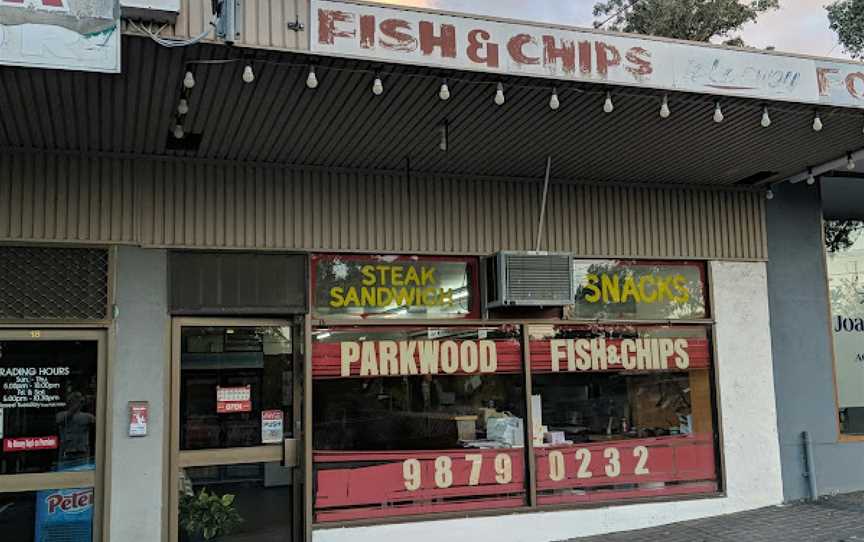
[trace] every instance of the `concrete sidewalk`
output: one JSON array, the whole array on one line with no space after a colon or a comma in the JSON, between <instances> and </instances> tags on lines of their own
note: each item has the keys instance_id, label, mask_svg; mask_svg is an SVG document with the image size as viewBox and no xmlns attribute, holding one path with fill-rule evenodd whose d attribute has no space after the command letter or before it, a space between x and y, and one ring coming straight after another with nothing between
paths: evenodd
<instances>
[{"instance_id":1,"label":"concrete sidewalk","mask_svg":"<svg viewBox=\"0 0 864 542\"><path fill-rule=\"evenodd\" d=\"M603 535L570 539L581 542L766 542L843 542L864 541L864 493L855 493L821 499L817 502L785 505L700 520L677 523L654 528Z\"/></svg>"}]
</instances>

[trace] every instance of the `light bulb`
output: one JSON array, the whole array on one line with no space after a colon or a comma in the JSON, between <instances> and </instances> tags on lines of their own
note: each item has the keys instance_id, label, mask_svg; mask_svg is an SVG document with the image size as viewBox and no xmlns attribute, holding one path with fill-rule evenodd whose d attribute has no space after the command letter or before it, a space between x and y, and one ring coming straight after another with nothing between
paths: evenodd
<instances>
[{"instance_id":1,"label":"light bulb","mask_svg":"<svg viewBox=\"0 0 864 542\"><path fill-rule=\"evenodd\" d=\"M176 139L182 139L184 136L184 130L182 125L178 123L179 124L176 124L173 130L173 134Z\"/></svg>"},{"instance_id":2,"label":"light bulb","mask_svg":"<svg viewBox=\"0 0 864 542\"><path fill-rule=\"evenodd\" d=\"M771 200L774 198L774 194L772 190L770 188L766 193L766 199Z\"/></svg>"},{"instance_id":3,"label":"light bulb","mask_svg":"<svg viewBox=\"0 0 864 542\"><path fill-rule=\"evenodd\" d=\"M770 127L772 122L770 117L768 108L764 106L761 122L761 126L765 128L766 128Z\"/></svg>"},{"instance_id":4,"label":"light bulb","mask_svg":"<svg viewBox=\"0 0 864 542\"><path fill-rule=\"evenodd\" d=\"M450 92L449 88L446 82L447 81L444 81L441 86L439 92L439 98L443 101L445 101L449 99L451 95Z\"/></svg>"},{"instance_id":5,"label":"light bulb","mask_svg":"<svg viewBox=\"0 0 864 542\"><path fill-rule=\"evenodd\" d=\"M818 132L822 130L823 128L823 124L821 120L820 116L817 112L814 117L812 129L817 132Z\"/></svg>"},{"instance_id":6,"label":"light bulb","mask_svg":"<svg viewBox=\"0 0 864 542\"><path fill-rule=\"evenodd\" d=\"M847 169L851 171L855 169L856 168L856 164L851 154L850 153L847 157Z\"/></svg>"},{"instance_id":7,"label":"light bulb","mask_svg":"<svg viewBox=\"0 0 864 542\"><path fill-rule=\"evenodd\" d=\"M181 98L177 107L177 110L178 114L182 115L186 115L189 111L188 101L184 98Z\"/></svg>"},{"instance_id":8,"label":"light bulb","mask_svg":"<svg viewBox=\"0 0 864 542\"><path fill-rule=\"evenodd\" d=\"M560 102L557 93L557 89L553 88L551 98L550 96L549 107L553 110L557 110L560 106Z\"/></svg>"},{"instance_id":9,"label":"light bulb","mask_svg":"<svg viewBox=\"0 0 864 542\"><path fill-rule=\"evenodd\" d=\"M494 103L500 106L504 105L505 101L505 97L503 88L503 84L498 83L496 93L494 99Z\"/></svg>"},{"instance_id":10,"label":"light bulb","mask_svg":"<svg viewBox=\"0 0 864 542\"><path fill-rule=\"evenodd\" d=\"M606 113L612 113L614 110L614 105L611 97L611 93L607 92L606 94L606 98L603 107L603 111Z\"/></svg>"},{"instance_id":11,"label":"light bulb","mask_svg":"<svg viewBox=\"0 0 864 542\"><path fill-rule=\"evenodd\" d=\"M723 122L724 118L724 116L721 107L720 102L718 101L715 106L714 114L713 115L713 119L715 123L719 123Z\"/></svg>"},{"instance_id":12,"label":"light bulb","mask_svg":"<svg viewBox=\"0 0 864 542\"><path fill-rule=\"evenodd\" d=\"M310 89L316 89L319 83L316 75L314 67L310 67L306 82L306 86Z\"/></svg>"},{"instance_id":13,"label":"light bulb","mask_svg":"<svg viewBox=\"0 0 864 542\"><path fill-rule=\"evenodd\" d=\"M383 94L384 90L383 82L380 78L376 76L372 86L372 91L374 95L379 96Z\"/></svg>"},{"instance_id":14,"label":"light bulb","mask_svg":"<svg viewBox=\"0 0 864 542\"><path fill-rule=\"evenodd\" d=\"M243 71L242 78L245 83L252 83L255 78L253 70L251 65L246 65Z\"/></svg>"},{"instance_id":15,"label":"light bulb","mask_svg":"<svg viewBox=\"0 0 864 542\"><path fill-rule=\"evenodd\" d=\"M187 71L183 80L183 84L185 88L190 89L192 89L195 85L195 80L193 75L191 71Z\"/></svg>"},{"instance_id":16,"label":"light bulb","mask_svg":"<svg viewBox=\"0 0 864 542\"><path fill-rule=\"evenodd\" d=\"M441 137L439 145L439 149L446 152L448 149L448 130L446 124L440 127Z\"/></svg>"},{"instance_id":17,"label":"light bulb","mask_svg":"<svg viewBox=\"0 0 864 542\"><path fill-rule=\"evenodd\" d=\"M671 114L671 111L668 104L668 96L664 95L663 98L660 110L660 117L664 119L669 118Z\"/></svg>"}]
</instances>

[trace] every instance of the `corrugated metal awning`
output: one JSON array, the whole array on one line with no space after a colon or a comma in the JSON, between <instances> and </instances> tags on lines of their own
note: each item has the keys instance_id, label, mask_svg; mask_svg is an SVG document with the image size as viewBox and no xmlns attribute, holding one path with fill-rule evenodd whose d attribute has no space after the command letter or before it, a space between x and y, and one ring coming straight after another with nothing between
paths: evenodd
<instances>
[{"instance_id":1,"label":"corrugated metal awning","mask_svg":"<svg viewBox=\"0 0 864 542\"><path fill-rule=\"evenodd\" d=\"M825 129L814 132L812 106L723 98L724 123L713 122L714 98L680 93L669 94L671 118L660 119L661 94L648 90L613 88L614 113L603 113L606 87L523 78L501 80L488 74L455 72L277 52L244 50L212 45L165 49L144 38L126 36L123 45L123 75L110 75L2 67L0 73L0 147L72 152L191 157L203 159L369 170L410 171L489 177L542 177L547 154L553 157L553 179L606 182L748 186L782 178L864 147L864 116L851 110L819 108ZM237 59L235 63L191 64L197 82L190 95L185 130L202 138L197 150L169 150L168 143L188 61ZM309 63L315 63L320 86L312 91L305 86ZM386 92L374 97L371 87L375 72L381 73ZM554 112L548 106L552 85L558 85L561 108ZM492 101L498 81L504 83L506 103L500 107ZM453 97L445 102L438 98L439 83L446 77ZM448 152L439 149L441 123L449 124ZM241 73L250 62L257 76L252 84L242 82ZM763 106L769 106L773 125L764 129L759 122Z\"/></svg>"}]
</instances>

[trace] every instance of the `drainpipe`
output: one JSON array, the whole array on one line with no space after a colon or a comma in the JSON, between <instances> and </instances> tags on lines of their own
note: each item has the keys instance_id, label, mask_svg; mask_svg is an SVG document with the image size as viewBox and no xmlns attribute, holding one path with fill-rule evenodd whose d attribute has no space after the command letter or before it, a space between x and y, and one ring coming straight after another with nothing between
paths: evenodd
<instances>
[{"instance_id":1,"label":"drainpipe","mask_svg":"<svg viewBox=\"0 0 864 542\"><path fill-rule=\"evenodd\" d=\"M818 495L816 482L815 471L813 447L812 440L808 431L803 431L801 435L803 443L804 453L804 467L805 467L803 475L808 480L810 499L814 501L818 499Z\"/></svg>"}]
</instances>

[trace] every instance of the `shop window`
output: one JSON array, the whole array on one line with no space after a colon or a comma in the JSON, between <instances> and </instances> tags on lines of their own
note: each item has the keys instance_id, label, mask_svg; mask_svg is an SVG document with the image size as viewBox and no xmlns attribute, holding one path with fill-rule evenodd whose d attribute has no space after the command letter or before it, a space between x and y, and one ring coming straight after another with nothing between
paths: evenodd
<instances>
[{"instance_id":1,"label":"shop window","mask_svg":"<svg viewBox=\"0 0 864 542\"><path fill-rule=\"evenodd\" d=\"M0 475L45 473L75 470L95 470L96 450L97 406L97 368L98 364L97 343L93 341L35 341L9 340L0 342L0 439L2 446L0 453Z\"/></svg>"},{"instance_id":2,"label":"shop window","mask_svg":"<svg viewBox=\"0 0 864 542\"><path fill-rule=\"evenodd\" d=\"M532 381L533 448L536 460L538 504L584 503L634 498L716 492L718 488L711 386L711 351L707 328L695 326L662 326L536 325L529 328Z\"/></svg>"},{"instance_id":3,"label":"shop window","mask_svg":"<svg viewBox=\"0 0 864 542\"><path fill-rule=\"evenodd\" d=\"M53 540L63 540L89 542L93 540L94 488L80 488L78 489L56 489L14 493L0 493L0 531L11 540L22 542L39 542Z\"/></svg>"},{"instance_id":4,"label":"shop window","mask_svg":"<svg viewBox=\"0 0 864 542\"><path fill-rule=\"evenodd\" d=\"M846 220L842 221L826 221L825 232L827 255L827 269L831 310L837 395L841 432L847 434L864 435L864 222Z\"/></svg>"},{"instance_id":5,"label":"shop window","mask_svg":"<svg viewBox=\"0 0 864 542\"><path fill-rule=\"evenodd\" d=\"M314 332L313 347L314 408L313 419L315 522L392 517L426 513L511 508L526 505L524 438L525 393L520 330L517 326L427 328L423 327L325 327Z\"/></svg>"},{"instance_id":6,"label":"shop window","mask_svg":"<svg viewBox=\"0 0 864 542\"><path fill-rule=\"evenodd\" d=\"M333 255L313 255L313 312L316 317L326 319L380 318L385 319L424 319L479 318L479 303L477 298L478 262L477 258L401 256Z\"/></svg>"},{"instance_id":7,"label":"shop window","mask_svg":"<svg viewBox=\"0 0 864 542\"><path fill-rule=\"evenodd\" d=\"M257 446L267 443L262 430L262 417L274 413L282 419L293 419L293 374L291 331L288 327L263 327L183 327L181 335L180 424L180 450L192 450ZM281 437L274 440L280 443Z\"/></svg>"}]
</instances>

